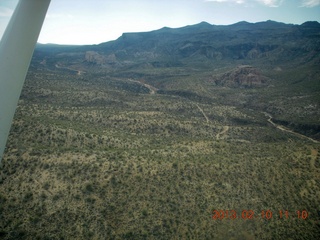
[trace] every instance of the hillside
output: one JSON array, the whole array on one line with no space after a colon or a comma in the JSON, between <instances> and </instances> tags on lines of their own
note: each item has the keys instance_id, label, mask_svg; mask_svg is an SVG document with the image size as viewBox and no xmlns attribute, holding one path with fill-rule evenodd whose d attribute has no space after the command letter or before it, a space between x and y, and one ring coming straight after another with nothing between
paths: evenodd
<instances>
[{"instance_id":1,"label":"hillside","mask_svg":"<svg viewBox=\"0 0 320 240\"><path fill-rule=\"evenodd\" d=\"M33 56L0 169L0 238L7 239L317 239L320 235L319 215L320 197L320 23L312 22L296 25L268 21L257 23L241 22L227 26L217 26L203 23L176 29L166 28L144 33L125 33L117 40L90 46L38 45Z\"/></svg>"}]
</instances>

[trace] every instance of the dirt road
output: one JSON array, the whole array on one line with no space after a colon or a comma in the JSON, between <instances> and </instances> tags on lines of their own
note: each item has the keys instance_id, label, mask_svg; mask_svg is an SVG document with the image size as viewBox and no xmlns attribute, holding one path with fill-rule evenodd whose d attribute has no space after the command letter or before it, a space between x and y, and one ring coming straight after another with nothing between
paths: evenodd
<instances>
[{"instance_id":1,"label":"dirt road","mask_svg":"<svg viewBox=\"0 0 320 240\"><path fill-rule=\"evenodd\" d=\"M268 118L268 120L267 121L272 124L272 125L278 129L282 130L283 131L288 132L295 135L309 140L315 143L320 143L320 142L309 137L302 134L298 133L286 128L287 127L282 126L277 124L272 121L272 116L269 114L265 112L263 112Z\"/></svg>"},{"instance_id":2,"label":"dirt road","mask_svg":"<svg viewBox=\"0 0 320 240\"><path fill-rule=\"evenodd\" d=\"M226 134L229 130L229 126L224 126L222 131L217 134L216 137L217 140L222 139L226 137ZM219 136L223 135L222 136L222 137Z\"/></svg>"},{"instance_id":3,"label":"dirt road","mask_svg":"<svg viewBox=\"0 0 320 240\"><path fill-rule=\"evenodd\" d=\"M208 124L210 121L209 119L201 107L197 104L195 104L201 112L205 118Z\"/></svg>"},{"instance_id":4,"label":"dirt road","mask_svg":"<svg viewBox=\"0 0 320 240\"><path fill-rule=\"evenodd\" d=\"M137 80L129 79L127 79L128 81L137 83L149 89L150 93L151 94L155 94L158 90L158 89L148 84L141 82Z\"/></svg>"}]
</instances>

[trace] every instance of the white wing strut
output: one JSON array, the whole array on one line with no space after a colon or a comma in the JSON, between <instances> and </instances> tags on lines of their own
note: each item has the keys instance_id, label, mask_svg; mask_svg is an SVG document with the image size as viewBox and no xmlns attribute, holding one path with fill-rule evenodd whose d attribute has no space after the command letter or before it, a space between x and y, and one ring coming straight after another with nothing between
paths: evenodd
<instances>
[{"instance_id":1,"label":"white wing strut","mask_svg":"<svg viewBox=\"0 0 320 240\"><path fill-rule=\"evenodd\" d=\"M0 161L1 161L13 118L23 85L37 40L50 2L50 0L20 0L13 14L0 42Z\"/></svg>"}]
</instances>

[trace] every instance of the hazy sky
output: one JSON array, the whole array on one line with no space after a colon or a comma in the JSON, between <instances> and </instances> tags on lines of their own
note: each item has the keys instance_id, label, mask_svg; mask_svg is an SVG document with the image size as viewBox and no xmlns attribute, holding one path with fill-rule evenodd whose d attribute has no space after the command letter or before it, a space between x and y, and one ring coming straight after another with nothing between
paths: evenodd
<instances>
[{"instance_id":1,"label":"hazy sky","mask_svg":"<svg viewBox=\"0 0 320 240\"><path fill-rule=\"evenodd\" d=\"M288 23L300 24L306 21L316 21L320 22L320 0L135 0L52 0L38 41L42 43L75 44L96 44L117 39L124 32L137 32L154 30L159 29L165 26L175 28L198 23L202 21L206 21L212 24L223 25L231 24L241 21L256 22L270 20ZM0 0L0 36L1 36L18 1L19 0Z\"/></svg>"}]
</instances>

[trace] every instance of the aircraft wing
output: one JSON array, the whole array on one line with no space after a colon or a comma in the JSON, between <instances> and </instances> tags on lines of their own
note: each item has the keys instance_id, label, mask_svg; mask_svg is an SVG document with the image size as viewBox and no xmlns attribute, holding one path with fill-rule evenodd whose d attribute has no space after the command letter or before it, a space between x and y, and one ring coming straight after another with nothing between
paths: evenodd
<instances>
[{"instance_id":1,"label":"aircraft wing","mask_svg":"<svg viewBox=\"0 0 320 240\"><path fill-rule=\"evenodd\" d=\"M11 126L14 115L24 82L38 37L51 0L20 0L13 14L0 42L0 161L1 161Z\"/></svg>"}]
</instances>

